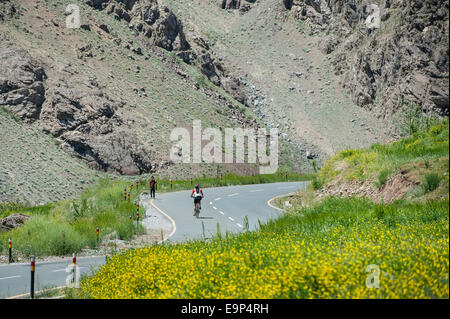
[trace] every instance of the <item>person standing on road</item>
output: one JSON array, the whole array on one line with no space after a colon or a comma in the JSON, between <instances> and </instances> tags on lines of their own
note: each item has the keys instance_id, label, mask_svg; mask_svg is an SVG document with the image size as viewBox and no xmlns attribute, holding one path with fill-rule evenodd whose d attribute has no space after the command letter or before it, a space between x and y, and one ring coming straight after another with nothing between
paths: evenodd
<instances>
[{"instance_id":1,"label":"person standing on road","mask_svg":"<svg viewBox=\"0 0 450 319\"><path fill-rule=\"evenodd\" d=\"M151 176L151 179L149 184L150 190L150 194L151 198L155 198L155 192L157 189L157 183L154 177L155 176Z\"/></svg>"}]
</instances>

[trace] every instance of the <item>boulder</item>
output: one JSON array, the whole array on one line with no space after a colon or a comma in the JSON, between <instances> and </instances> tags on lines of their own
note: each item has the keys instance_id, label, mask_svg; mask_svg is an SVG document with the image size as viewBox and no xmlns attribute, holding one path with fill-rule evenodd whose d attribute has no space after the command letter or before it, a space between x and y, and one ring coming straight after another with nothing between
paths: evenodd
<instances>
[{"instance_id":1,"label":"boulder","mask_svg":"<svg viewBox=\"0 0 450 319\"><path fill-rule=\"evenodd\" d=\"M221 82L220 79L221 71L220 73L220 68L218 69L216 64L214 60L209 53L204 53L198 57L199 64L201 69L202 73L206 75L209 80L215 84L215 85L220 86Z\"/></svg>"},{"instance_id":2,"label":"boulder","mask_svg":"<svg viewBox=\"0 0 450 319\"><path fill-rule=\"evenodd\" d=\"M0 21L2 21L7 20L12 18L18 14L18 11L14 4L10 1L8 0L4 0L0 2Z\"/></svg>"},{"instance_id":3,"label":"boulder","mask_svg":"<svg viewBox=\"0 0 450 319\"><path fill-rule=\"evenodd\" d=\"M20 214L13 214L8 216L4 218L0 218L0 232L5 231L9 231L13 229L17 228L23 225L27 219L28 220L30 216L22 214L18 213Z\"/></svg>"},{"instance_id":4,"label":"boulder","mask_svg":"<svg viewBox=\"0 0 450 319\"><path fill-rule=\"evenodd\" d=\"M225 9L238 9L243 12L245 12L251 9L251 4L255 3L257 1L255 0L218 0L218 4L220 8Z\"/></svg>"},{"instance_id":5,"label":"boulder","mask_svg":"<svg viewBox=\"0 0 450 319\"><path fill-rule=\"evenodd\" d=\"M235 99L243 104L248 105L248 99L246 94L245 87L239 80L233 77L227 77L222 81L222 85L226 92L227 92Z\"/></svg>"},{"instance_id":6,"label":"boulder","mask_svg":"<svg viewBox=\"0 0 450 319\"><path fill-rule=\"evenodd\" d=\"M131 116L127 113L116 115L117 110L123 107L124 102L115 100L106 94L95 79L76 73L67 65L60 69L52 72L52 78L47 78L44 68L23 49L9 43L0 45L0 105L5 107L26 122L33 122L46 133L61 141L61 148L73 155L85 161L92 168L116 174L125 174L130 175L148 173L152 170L151 157L149 151L134 133L127 129L126 124ZM90 51L90 44L79 47L78 52L85 53Z\"/></svg>"},{"instance_id":7,"label":"boulder","mask_svg":"<svg viewBox=\"0 0 450 319\"><path fill-rule=\"evenodd\" d=\"M4 106L13 113L26 122L34 122L39 116L42 105L45 99L45 90L43 82L46 77L45 71L39 62L31 57L28 52L10 43L0 46L0 106Z\"/></svg>"}]
</instances>

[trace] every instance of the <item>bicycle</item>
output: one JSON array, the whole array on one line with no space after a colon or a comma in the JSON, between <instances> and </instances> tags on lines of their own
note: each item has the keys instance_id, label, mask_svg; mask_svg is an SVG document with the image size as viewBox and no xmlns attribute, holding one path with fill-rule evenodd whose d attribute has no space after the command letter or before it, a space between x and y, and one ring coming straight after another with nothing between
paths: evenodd
<instances>
[{"instance_id":1,"label":"bicycle","mask_svg":"<svg viewBox=\"0 0 450 319\"><path fill-rule=\"evenodd\" d=\"M199 218L200 210L200 203L198 202L196 203L195 204L195 217L198 218Z\"/></svg>"}]
</instances>

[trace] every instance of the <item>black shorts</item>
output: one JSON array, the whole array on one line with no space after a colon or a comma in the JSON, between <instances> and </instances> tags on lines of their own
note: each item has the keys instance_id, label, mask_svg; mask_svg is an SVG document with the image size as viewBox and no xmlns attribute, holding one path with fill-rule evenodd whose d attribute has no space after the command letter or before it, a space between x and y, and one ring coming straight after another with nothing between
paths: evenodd
<instances>
[{"instance_id":1,"label":"black shorts","mask_svg":"<svg viewBox=\"0 0 450 319\"><path fill-rule=\"evenodd\" d=\"M200 203L202 198L200 197L196 198L194 198L194 204L199 203Z\"/></svg>"}]
</instances>

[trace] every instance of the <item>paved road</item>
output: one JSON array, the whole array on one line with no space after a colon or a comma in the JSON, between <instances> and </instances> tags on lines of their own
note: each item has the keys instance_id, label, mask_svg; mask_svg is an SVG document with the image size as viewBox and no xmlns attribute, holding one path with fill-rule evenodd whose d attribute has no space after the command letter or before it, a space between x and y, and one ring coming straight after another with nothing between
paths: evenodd
<instances>
[{"instance_id":1,"label":"paved road","mask_svg":"<svg viewBox=\"0 0 450 319\"><path fill-rule=\"evenodd\" d=\"M202 222L204 226L206 239L217 233L217 223L219 223L222 234L226 231L236 232L244 230L244 219L246 215L248 216L249 228L253 230L258 227L258 220L264 222L272 218L276 218L282 212L269 206L268 201L272 198L279 195L293 192L306 187L307 183L303 182L287 182L285 183L280 183L249 185L226 187L209 188L203 190L205 197L202 201L202 209L200 214L200 218L196 219L193 215L193 200L189 196L192 191L184 191L162 194L156 197L154 203L158 208L171 217L176 226L176 230L168 240L171 242L180 242L192 239L198 239L203 238L203 231Z\"/></svg>"},{"instance_id":2,"label":"paved road","mask_svg":"<svg viewBox=\"0 0 450 319\"><path fill-rule=\"evenodd\" d=\"M226 231L237 232L244 230L244 217L248 217L250 231L258 227L258 220L264 222L280 215L280 211L268 205L268 201L276 196L293 192L306 187L307 182L288 182L282 183L222 187L204 189L205 198L202 202L202 210L198 219L193 216L193 201L189 196L191 191L182 191L157 195L156 199L151 202L147 200L143 205L147 208L146 215L163 215L165 220L157 222L153 226L169 228L166 239L170 242L181 242L193 239L208 238L217 233L217 223L219 223L222 233ZM30 282L30 267L29 263L0 266L0 298L15 296L29 292ZM64 286L68 275L65 271L67 266L71 264L71 258L66 258L59 261L36 263L36 269L35 286L36 290L52 287ZM95 270L105 262L105 257L78 257L77 262L82 274ZM149 221L148 227L153 227Z\"/></svg>"},{"instance_id":3,"label":"paved road","mask_svg":"<svg viewBox=\"0 0 450 319\"><path fill-rule=\"evenodd\" d=\"M4 298L29 293L30 289L30 263L16 263L9 265L4 265L0 266L0 298ZM35 273L35 291L48 288L65 286L66 281L66 277L70 274L66 272L66 268L68 265L72 265L72 258L61 258L61 261L41 262L36 262ZM80 257L76 259L81 274L88 273L105 263L105 257Z\"/></svg>"}]
</instances>

